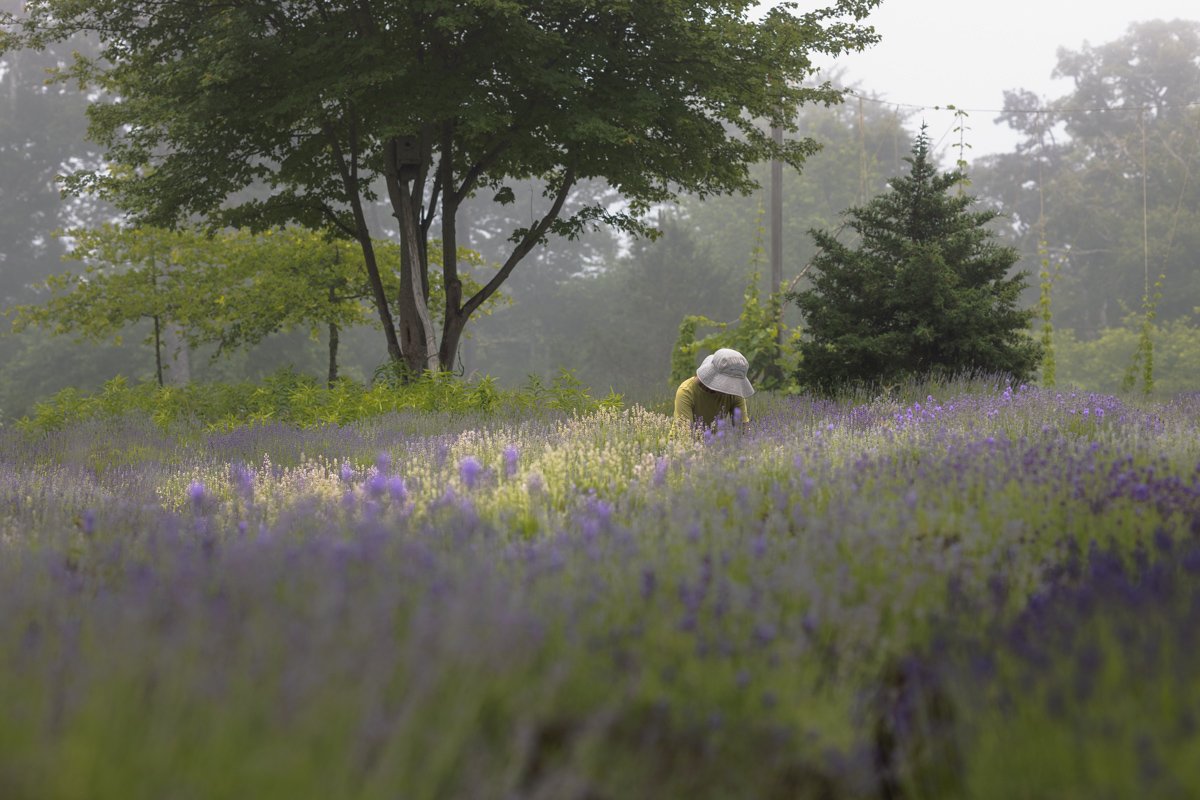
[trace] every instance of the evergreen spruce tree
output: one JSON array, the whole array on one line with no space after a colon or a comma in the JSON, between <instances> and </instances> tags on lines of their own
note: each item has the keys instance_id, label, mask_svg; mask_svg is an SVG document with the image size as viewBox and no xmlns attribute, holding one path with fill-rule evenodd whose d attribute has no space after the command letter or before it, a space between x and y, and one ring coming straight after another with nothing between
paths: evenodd
<instances>
[{"instance_id":1,"label":"evergreen spruce tree","mask_svg":"<svg viewBox=\"0 0 1200 800\"><path fill-rule=\"evenodd\" d=\"M966 177L959 171L940 173L930 158L930 141L923 126L909 158L911 174L891 180L890 190L845 213L848 226L858 233L859 244L849 247L824 230L810 230L820 251L813 261L814 275L812 288L789 295L805 315L807 335L797 376L802 386L828 392L853 384L888 383L909 377L987 372L1007 374L1022 381L1038 367L1041 347L1027 334L1033 311L1017 309L1017 298L1026 285L1026 273L1008 274L1020 256L1013 248L999 245L988 225L998 214L993 211L971 211L976 198L951 190Z\"/></svg>"}]
</instances>

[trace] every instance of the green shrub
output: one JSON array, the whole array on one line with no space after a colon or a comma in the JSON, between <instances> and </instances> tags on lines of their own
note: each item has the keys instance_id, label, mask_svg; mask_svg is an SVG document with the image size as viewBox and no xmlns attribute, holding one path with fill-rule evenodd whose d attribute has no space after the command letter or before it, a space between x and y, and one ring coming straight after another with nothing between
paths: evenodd
<instances>
[{"instance_id":1,"label":"green shrub","mask_svg":"<svg viewBox=\"0 0 1200 800\"><path fill-rule=\"evenodd\" d=\"M180 423L198 423L210 429L228 430L239 426L277 422L305 428L328 424L344 424L403 410L454 413L504 413L525 414L542 411L587 413L604 408L620 408L624 400L615 392L598 399L568 370L562 370L548 387L535 375L521 390L502 390L491 376L469 382L447 373L429 372L406 383L383 380L368 386L343 378L329 387L315 378L286 368L270 376L261 383L197 383L182 387L160 387L151 382L131 384L121 375L107 382L98 394L86 394L70 387L37 404L32 415L19 420L18 425L28 431L58 430L75 423L98 419L115 419L129 414L147 416L164 429Z\"/></svg>"},{"instance_id":2,"label":"green shrub","mask_svg":"<svg viewBox=\"0 0 1200 800\"><path fill-rule=\"evenodd\" d=\"M1123 390L1126 376L1142 342L1143 335L1141 318L1133 314L1124 320L1122 326L1104 329L1096 338L1082 339L1073 331L1061 329L1055 331L1057 384L1093 391L1117 393ZM1151 325L1146 333L1153 341L1153 386L1155 394L1168 395L1197 390L1200 373L1200 327L1189 320L1182 319Z\"/></svg>"},{"instance_id":3,"label":"green shrub","mask_svg":"<svg viewBox=\"0 0 1200 800\"><path fill-rule=\"evenodd\" d=\"M796 369L799 343L799 330L788 332L782 321L782 293L770 293L765 303L760 300L758 286L760 274L753 272L745 290L743 308L737 322L731 325L699 315L684 316L672 355L672 382L677 385L694 374L701 354L723 348L738 350L746 357L750 367L748 376L757 389L789 389L789 378ZM716 328L713 332L697 340L697 329L703 327Z\"/></svg>"}]
</instances>

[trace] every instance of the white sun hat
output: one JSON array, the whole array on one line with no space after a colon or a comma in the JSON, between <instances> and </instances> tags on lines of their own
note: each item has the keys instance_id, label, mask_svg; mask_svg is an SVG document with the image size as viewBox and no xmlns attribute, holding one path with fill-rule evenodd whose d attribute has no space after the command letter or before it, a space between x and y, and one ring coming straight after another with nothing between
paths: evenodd
<instances>
[{"instance_id":1,"label":"white sun hat","mask_svg":"<svg viewBox=\"0 0 1200 800\"><path fill-rule=\"evenodd\" d=\"M753 395L755 391L747 377L748 367L747 359L738 351L726 348L722 348L705 358L695 374L702 384L712 390L745 398Z\"/></svg>"}]
</instances>

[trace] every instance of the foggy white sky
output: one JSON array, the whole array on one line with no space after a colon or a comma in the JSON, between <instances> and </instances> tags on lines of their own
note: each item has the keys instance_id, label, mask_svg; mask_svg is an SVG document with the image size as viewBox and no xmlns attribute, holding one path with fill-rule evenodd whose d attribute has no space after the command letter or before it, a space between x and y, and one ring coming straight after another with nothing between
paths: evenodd
<instances>
[{"instance_id":1,"label":"foggy white sky","mask_svg":"<svg viewBox=\"0 0 1200 800\"><path fill-rule=\"evenodd\" d=\"M1200 19L1200 0L885 0L868 20L883 39L868 51L820 64L845 68L845 80L894 103L925 107L923 111L912 108L911 125L927 120L932 138L944 150L956 138L953 112L932 110L936 106L954 105L969 110L966 159L1010 149L1017 142L1010 130L992 122L1003 104L1004 89L1026 88L1047 99L1061 96L1071 89L1070 81L1050 79L1059 46L1077 51L1085 41L1095 46L1120 38L1132 22L1159 19ZM823 6L827 3L801 2L801 8Z\"/></svg>"}]
</instances>

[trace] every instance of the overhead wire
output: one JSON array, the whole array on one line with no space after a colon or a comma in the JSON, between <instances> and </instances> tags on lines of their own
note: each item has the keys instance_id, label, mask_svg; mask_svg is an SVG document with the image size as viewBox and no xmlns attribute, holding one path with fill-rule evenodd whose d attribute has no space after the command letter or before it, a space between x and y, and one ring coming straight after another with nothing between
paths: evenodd
<instances>
[{"instance_id":1,"label":"overhead wire","mask_svg":"<svg viewBox=\"0 0 1200 800\"><path fill-rule=\"evenodd\" d=\"M889 100L875 96L865 94L853 89L846 89L845 93L862 101L900 108L905 108L922 111L961 111L967 113L994 113L1035 115L1040 114L1069 114L1125 112L1132 113L1142 113L1150 111L1174 111L1200 107L1200 101L1182 104L1162 105L1075 107L1003 108L967 108L953 104L919 104Z\"/></svg>"}]
</instances>

